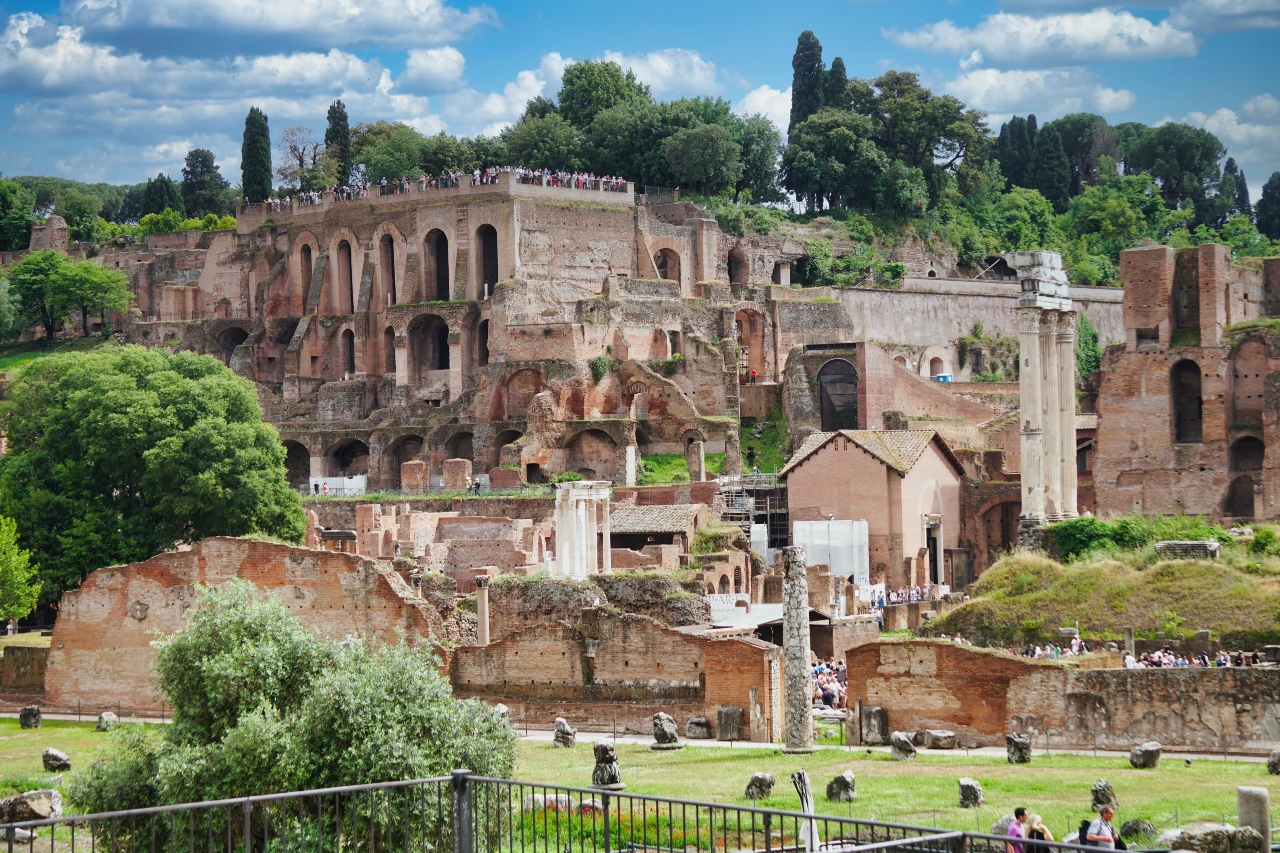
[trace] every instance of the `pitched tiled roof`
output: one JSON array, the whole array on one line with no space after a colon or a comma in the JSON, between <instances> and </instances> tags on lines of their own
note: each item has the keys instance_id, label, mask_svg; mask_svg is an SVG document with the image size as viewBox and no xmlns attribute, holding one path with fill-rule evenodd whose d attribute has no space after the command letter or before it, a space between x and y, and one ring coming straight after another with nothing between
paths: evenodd
<instances>
[{"instance_id":1,"label":"pitched tiled roof","mask_svg":"<svg viewBox=\"0 0 1280 853\"><path fill-rule=\"evenodd\" d=\"M622 506L611 509L610 534L675 533L687 532L703 504Z\"/></svg>"},{"instance_id":2,"label":"pitched tiled roof","mask_svg":"<svg viewBox=\"0 0 1280 853\"><path fill-rule=\"evenodd\" d=\"M782 470L779 475L785 475L837 435L842 435L883 463L904 475L911 469L938 434L932 430L890 430L882 431L860 430L842 430L838 432L817 433L810 436ZM959 469L959 464L948 450L943 451Z\"/></svg>"}]
</instances>

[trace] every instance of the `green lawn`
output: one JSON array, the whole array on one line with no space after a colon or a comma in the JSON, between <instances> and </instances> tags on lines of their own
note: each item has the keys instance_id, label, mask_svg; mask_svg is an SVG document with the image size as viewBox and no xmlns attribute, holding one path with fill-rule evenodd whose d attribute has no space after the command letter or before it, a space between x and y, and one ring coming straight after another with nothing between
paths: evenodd
<instances>
[{"instance_id":1,"label":"green lawn","mask_svg":"<svg viewBox=\"0 0 1280 853\"><path fill-rule=\"evenodd\" d=\"M7 795L15 792L49 787L50 774L44 771L41 759L43 749L51 747L61 750L71 758L73 770L83 769L91 763L95 752L105 743L107 735L96 732L96 715L95 722L81 723L44 719L39 729L22 730L16 718L0 718L0 794ZM63 773L63 789L69 777Z\"/></svg>"},{"instance_id":2,"label":"green lawn","mask_svg":"<svg viewBox=\"0 0 1280 853\"><path fill-rule=\"evenodd\" d=\"M103 339L99 336L92 336L88 338L66 338L58 339L51 345L42 340L9 345L0 347L0 373L4 373L21 367L37 359L48 355L65 352L89 350L102 343Z\"/></svg>"},{"instance_id":3,"label":"green lawn","mask_svg":"<svg viewBox=\"0 0 1280 853\"><path fill-rule=\"evenodd\" d=\"M805 768L813 782L818 812L847 816L988 832L992 823L1021 804L1042 816L1057 839L1074 830L1088 813L1091 784L1105 778L1114 785L1120 805L1117 822L1145 817L1161 829L1195 820L1235 820L1237 785L1265 786L1280 798L1280 777L1269 777L1264 764L1197 760L1188 768L1181 757L1168 756L1154 772L1130 769L1126 758L1035 755L1031 766L1012 766L1002 757L924 754L912 762L895 762L879 751L869 760L863 751L824 749L809 756L784 756L777 750L689 746L677 752L655 752L642 745L619 744L617 750L627 792L746 805L741 793L754 772L770 772L775 780L774 796L762 805L784 809L798 809L798 798L788 778L794 771ZM591 746L595 738L583 732L575 750L556 749L546 741L521 741L516 776L522 780L588 787L593 765ZM825 801L825 783L848 768L857 776L858 803L836 804ZM958 778L971 775L982 783L988 805L976 811L958 808Z\"/></svg>"}]
</instances>

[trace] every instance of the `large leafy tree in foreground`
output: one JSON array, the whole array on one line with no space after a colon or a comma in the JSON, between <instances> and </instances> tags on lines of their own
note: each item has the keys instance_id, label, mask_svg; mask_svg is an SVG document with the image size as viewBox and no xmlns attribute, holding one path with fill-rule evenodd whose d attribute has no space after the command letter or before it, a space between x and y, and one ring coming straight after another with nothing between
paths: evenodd
<instances>
[{"instance_id":1,"label":"large leafy tree in foreground","mask_svg":"<svg viewBox=\"0 0 1280 853\"><path fill-rule=\"evenodd\" d=\"M485 776L508 776L514 768L516 734L498 712L476 701L456 701L431 656L403 645L373 647L357 640L331 641L307 630L279 599L261 595L246 581L235 580L204 592L182 631L158 642L157 683L173 711L174 724L158 735L134 724L117 731L97 762L74 781L70 797L83 810L98 811L445 775L462 766Z\"/></svg>"},{"instance_id":2,"label":"large leafy tree in foreground","mask_svg":"<svg viewBox=\"0 0 1280 853\"><path fill-rule=\"evenodd\" d=\"M45 598L55 600L62 590L76 586L96 568L145 559L176 544L216 535L239 535L259 531L297 542L305 532L300 497L287 486L283 448L273 427L264 423L254 387L211 357L136 346L107 346L91 352L53 355L31 363L9 390L10 405L0 414L0 428L8 438L8 453L0 459L0 512L17 520L23 544L40 564Z\"/></svg>"}]
</instances>

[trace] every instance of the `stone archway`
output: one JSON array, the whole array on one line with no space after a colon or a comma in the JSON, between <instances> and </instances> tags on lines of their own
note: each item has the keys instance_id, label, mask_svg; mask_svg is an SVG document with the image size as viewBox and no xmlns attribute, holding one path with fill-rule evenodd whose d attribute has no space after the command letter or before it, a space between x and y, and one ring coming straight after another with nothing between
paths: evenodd
<instances>
[{"instance_id":1,"label":"stone archway","mask_svg":"<svg viewBox=\"0 0 1280 853\"><path fill-rule=\"evenodd\" d=\"M413 387L421 387L431 381L435 372L448 370L450 366L449 329L446 321L437 314L425 314L417 316L409 325L406 335L409 381Z\"/></svg>"},{"instance_id":2,"label":"stone archway","mask_svg":"<svg viewBox=\"0 0 1280 853\"><path fill-rule=\"evenodd\" d=\"M448 237L441 229L432 229L427 235L424 241L422 256L424 269L424 292L436 301L449 301L451 297L451 284Z\"/></svg>"},{"instance_id":3,"label":"stone archway","mask_svg":"<svg viewBox=\"0 0 1280 853\"><path fill-rule=\"evenodd\" d=\"M401 468L404 463L417 459L422 453L426 441L421 435L405 435L397 438L391 442L383 452L382 457L382 480L384 487L397 491L403 487Z\"/></svg>"},{"instance_id":4,"label":"stone archway","mask_svg":"<svg viewBox=\"0 0 1280 853\"><path fill-rule=\"evenodd\" d=\"M330 449L326 457L326 463L328 470L328 476L340 476L349 477L368 473L369 467L369 449L366 443L358 439L347 439L336 444Z\"/></svg>"},{"instance_id":5,"label":"stone archway","mask_svg":"<svg viewBox=\"0 0 1280 853\"><path fill-rule=\"evenodd\" d=\"M664 280L681 281L681 256L672 248L663 248L658 251L654 258L654 264L659 277Z\"/></svg>"},{"instance_id":6,"label":"stone archway","mask_svg":"<svg viewBox=\"0 0 1280 853\"><path fill-rule=\"evenodd\" d=\"M285 439L282 443L286 450L286 458L285 462L288 481L290 486L296 489L306 487L310 477L310 451L299 442Z\"/></svg>"},{"instance_id":7,"label":"stone archway","mask_svg":"<svg viewBox=\"0 0 1280 853\"><path fill-rule=\"evenodd\" d=\"M613 481L616 476L616 465L617 445L614 439L606 433L597 429L587 429L577 434L565 445L566 453L565 471L580 473L585 479L606 480Z\"/></svg>"},{"instance_id":8,"label":"stone archway","mask_svg":"<svg viewBox=\"0 0 1280 853\"><path fill-rule=\"evenodd\" d=\"M845 359L833 359L823 364L817 374L820 393L821 428L825 432L858 428L858 373L853 364Z\"/></svg>"}]
</instances>

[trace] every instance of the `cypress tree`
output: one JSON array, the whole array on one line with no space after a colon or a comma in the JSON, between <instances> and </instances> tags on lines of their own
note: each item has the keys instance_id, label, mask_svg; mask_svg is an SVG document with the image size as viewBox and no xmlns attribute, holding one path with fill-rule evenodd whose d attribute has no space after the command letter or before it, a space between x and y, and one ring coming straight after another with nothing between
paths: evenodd
<instances>
[{"instance_id":1,"label":"cypress tree","mask_svg":"<svg viewBox=\"0 0 1280 853\"><path fill-rule=\"evenodd\" d=\"M348 183L353 168L351 138L348 116L342 101L338 99L329 106L326 131L324 141L326 149L338 164L339 171L338 182L342 186Z\"/></svg>"},{"instance_id":2,"label":"cypress tree","mask_svg":"<svg viewBox=\"0 0 1280 853\"><path fill-rule=\"evenodd\" d=\"M159 173L154 179L148 179L142 194L140 210L140 215L163 213L165 209L171 209L185 216L186 211L182 195L177 184L163 173Z\"/></svg>"},{"instance_id":3,"label":"cypress tree","mask_svg":"<svg viewBox=\"0 0 1280 853\"><path fill-rule=\"evenodd\" d=\"M1226 201L1227 215L1234 214L1241 214L1252 217L1252 205L1249 198L1246 177L1234 159L1229 156L1223 168L1221 187L1223 194L1231 196Z\"/></svg>"},{"instance_id":4,"label":"cypress tree","mask_svg":"<svg viewBox=\"0 0 1280 853\"><path fill-rule=\"evenodd\" d=\"M796 126L823 107L823 86L825 71L820 43L812 31L806 30L799 37L792 64L793 70L792 99L788 134L789 136Z\"/></svg>"},{"instance_id":5,"label":"cypress tree","mask_svg":"<svg viewBox=\"0 0 1280 853\"><path fill-rule=\"evenodd\" d=\"M1056 129L1047 125L1037 136L1033 150L1028 177L1031 188L1038 190L1053 206L1056 212L1061 213L1065 212L1070 198L1071 174L1070 164L1060 137Z\"/></svg>"},{"instance_id":6,"label":"cypress tree","mask_svg":"<svg viewBox=\"0 0 1280 853\"><path fill-rule=\"evenodd\" d=\"M1262 233L1274 240L1280 240L1280 170L1272 174L1263 187L1260 199L1255 208L1257 229Z\"/></svg>"},{"instance_id":7,"label":"cypress tree","mask_svg":"<svg viewBox=\"0 0 1280 853\"><path fill-rule=\"evenodd\" d=\"M832 61L830 68L825 72L823 80L823 106L847 110L851 109L851 104L847 89L848 85L848 78L844 62L841 57L835 57Z\"/></svg>"},{"instance_id":8,"label":"cypress tree","mask_svg":"<svg viewBox=\"0 0 1280 853\"><path fill-rule=\"evenodd\" d=\"M254 105L250 110L246 119L242 145L242 192L250 203L259 203L270 196L272 188L271 145L268 124L268 117Z\"/></svg>"}]
</instances>

